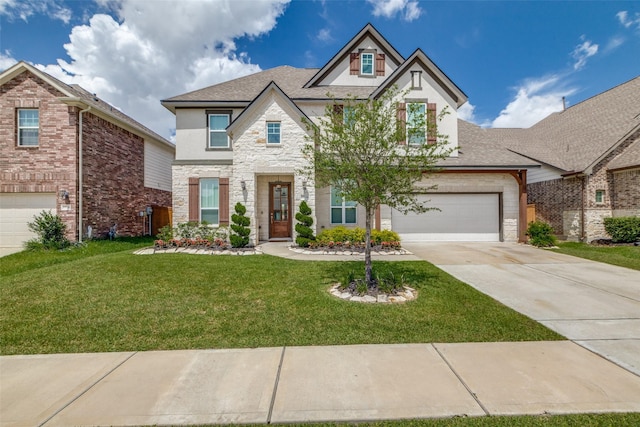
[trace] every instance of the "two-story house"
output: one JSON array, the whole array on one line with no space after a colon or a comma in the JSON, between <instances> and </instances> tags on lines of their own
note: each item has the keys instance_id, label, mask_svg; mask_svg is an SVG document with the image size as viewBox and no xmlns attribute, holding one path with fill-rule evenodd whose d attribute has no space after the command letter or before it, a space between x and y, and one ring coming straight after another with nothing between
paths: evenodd
<instances>
[{"instance_id":1,"label":"two-story house","mask_svg":"<svg viewBox=\"0 0 640 427\"><path fill-rule=\"evenodd\" d=\"M43 210L58 214L66 225L68 238L74 241L89 237L104 237L114 226L118 235L133 235L154 234L157 227L168 223L171 203L171 164L175 155L174 145L107 103L77 85L68 85L24 62L20 62L0 74L0 255L21 250L25 241L34 237L26 225Z\"/></svg>"},{"instance_id":2,"label":"two-story house","mask_svg":"<svg viewBox=\"0 0 640 427\"><path fill-rule=\"evenodd\" d=\"M364 212L359 206L338 196L332 187L318 188L298 173L306 161L301 152L303 146L309 143L309 134L302 118L316 124L328 105L353 96L361 99L376 98L394 85L405 97L397 100L399 118L411 102L426 114L446 108L449 112L438 125L440 133L447 135L452 151L450 157L441 163L441 171L417 185L427 187L437 183L437 190L422 196L440 211L405 215L384 206L376 213L375 228L396 230L405 241L430 240L523 241L526 224L526 167L539 167L538 163L514 153L483 137L476 127L458 119L457 110L468 98L419 48L406 59L369 23L320 69L304 69L282 66L163 100L162 104L176 115L176 158L173 164L173 222L204 221L214 225L228 224L233 206L238 202L243 203L251 220L252 242L295 238L295 213L303 199L311 207L317 232L336 225L364 226Z\"/></svg>"}]
</instances>

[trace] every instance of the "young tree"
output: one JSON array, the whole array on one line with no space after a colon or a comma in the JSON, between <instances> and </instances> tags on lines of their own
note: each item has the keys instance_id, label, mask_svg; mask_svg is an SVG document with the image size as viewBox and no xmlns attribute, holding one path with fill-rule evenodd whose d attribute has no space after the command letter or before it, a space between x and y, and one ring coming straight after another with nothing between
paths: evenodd
<instances>
[{"instance_id":1,"label":"young tree","mask_svg":"<svg viewBox=\"0 0 640 427\"><path fill-rule=\"evenodd\" d=\"M383 94L380 98L363 100L352 98L341 101L335 99L326 107L324 116L320 117L319 124L305 123L312 135L303 151L310 164L301 172L315 181L316 187L334 186L345 199L359 203L365 210L365 281L372 287L371 232L375 211L382 203L403 212L425 212L432 209L419 202L414 185L427 174L434 171L436 163L450 154L451 149L447 148L448 136L437 133L437 123L448 112L444 109L438 113L426 109L424 104L407 104L396 102L405 96L394 87Z\"/></svg>"}]
</instances>

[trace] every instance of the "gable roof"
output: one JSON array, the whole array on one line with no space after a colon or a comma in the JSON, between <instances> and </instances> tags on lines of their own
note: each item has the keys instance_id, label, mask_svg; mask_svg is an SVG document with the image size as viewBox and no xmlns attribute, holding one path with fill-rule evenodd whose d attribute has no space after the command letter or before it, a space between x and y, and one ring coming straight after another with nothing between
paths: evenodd
<instances>
[{"instance_id":1,"label":"gable roof","mask_svg":"<svg viewBox=\"0 0 640 427\"><path fill-rule=\"evenodd\" d=\"M205 106L211 103L246 106L260 94L266 86L273 82L291 99L302 100L326 100L331 98L327 95L327 87L304 88L304 84L316 73L318 69L302 69L289 66L281 66L235 79L160 101L164 107L175 113L175 107L190 107ZM338 98L345 98L349 96L354 96L360 98L367 98L376 87L340 86L331 86L331 95Z\"/></svg>"},{"instance_id":2,"label":"gable roof","mask_svg":"<svg viewBox=\"0 0 640 427\"><path fill-rule=\"evenodd\" d=\"M562 112L554 113L527 129L513 129L509 131L493 129L496 138L501 139L505 146L518 153L568 172L579 172L590 173L594 166L640 129L640 76L568 108Z\"/></svg>"},{"instance_id":3,"label":"gable roof","mask_svg":"<svg viewBox=\"0 0 640 427\"><path fill-rule=\"evenodd\" d=\"M361 30L337 53L333 57L327 64L317 71L317 72L303 87L310 88L315 86L325 77L344 59L367 37L371 37L384 52L387 57L398 66L405 60L400 53L374 28L372 24L369 23Z\"/></svg>"},{"instance_id":4,"label":"gable roof","mask_svg":"<svg viewBox=\"0 0 640 427\"><path fill-rule=\"evenodd\" d=\"M436 66L424 52L419 48L389 76L385 82L376 89L371 95L373 98L377 98L386 90L394 84L400 76L404 75L414 64L418 63L447 93L451 97L458 107L466 103L468 99L465 93L456 85L448 77L440 68Z\"/></svg>"},{"instance_id":5,"label":"gable roof","mask_svg":"<svg viewBox=\"0 0 640 427\"><path fill-rule=\"evenodd\" d=\"M58 99L65 104L78 107L83 109L91 106L91 113L98 115L107 120L131 131L140 136L152 139L175 150L175 145L156 133L116 108L92 94L80 86L76 84L69 85L23 61L21 61L0 74L0 85L2 85L23 73L28 72L36 76L50 85L65 96Z\"/></svg>"},{"instance_id":6,"label":"gable roof","mask_svg":"<svg viewBox=\"0 0 640 427\"><path fill-rule=\"evenodd\" d=\"M280 88L276 83L272 81L262 91L236 118L227 128L227 132L232 135L234 131L240 124L244 122L246 117L250 117L254 110L259 106L261 101L267 97L272 93L275 93L276 97L282 99L289 108L293 110L297 117L292 116L296 121L300 122L302 117L310 123L312 123L310 119L299 108Z\"/></svg>"}]
</instances>

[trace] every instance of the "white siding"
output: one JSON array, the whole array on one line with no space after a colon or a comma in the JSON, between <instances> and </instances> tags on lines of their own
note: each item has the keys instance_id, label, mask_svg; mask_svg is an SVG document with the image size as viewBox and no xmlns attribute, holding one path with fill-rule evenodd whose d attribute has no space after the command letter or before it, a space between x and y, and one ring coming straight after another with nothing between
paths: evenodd
<instances>
[{"instance_id":1,"label":"white siding","mask_svg":"<svg viewBox=\"0 0 640 427\"><path fill-rule=\"evenodd\" d=\"M527 170L527 183L529 184L546 181L558 179L562 177L561 174L563 171L554 167L543 164L541 168L531 168Z\"/></svg>"},{"instance_id":2,"label":"white siding","mask_svg":"<svg viewBox=\"0 0 640 427\"><path fill-rule=\"evenodd\" d=\"M145 140L144 147L144 186L161 190L168 191L172 191L172 164L174 157L174 152L169 147L161 146L152 142Z\"/></svg>"}]
</instances>

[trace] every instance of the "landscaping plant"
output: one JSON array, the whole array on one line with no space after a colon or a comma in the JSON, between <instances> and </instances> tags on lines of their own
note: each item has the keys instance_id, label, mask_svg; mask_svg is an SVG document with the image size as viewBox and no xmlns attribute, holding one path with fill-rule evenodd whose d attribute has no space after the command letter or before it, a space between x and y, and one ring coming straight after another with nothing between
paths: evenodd
<instances>
[{"instance_id":1,"label":"landscaping plant","mask_svg":"<svg viewBox=\"0 0 640 427\"><path fill-rule=\"evenodd\" d=\"M239 201L235 206L235 212L232 216L231 230L234 232L229 237L233 248L239 248L246 247L249 243L250 228L247 227L250 225L250 219L245 215L246 209Z\"/></svg>"},{"instance_id":2,"label":"landscaping plant","mask_svg":"<svg viewBox=\"0 0 640 427\"><path fill-rule=\"evenodd\" d=\"M556 239L553 233L553 229L548 223L541 221L534 221L529 224L526 234L529 238L529 243L534 246L539 247L551 247L556 245Z\"/></svg>"},{"instance_id":3,"label":"landscaping plant","mask_svg":"<svg viewBox=\"0 0 640 427\"><path fill-rule=\"evenodd\" d=\"M611 236L614 243L632 243L640 240L640 217L609 217L604 219L604 224L606 232Z\"/></svg>"},{"instance_id":4,"label":"landscaping plant","mask_svg":"<svg viewBox=\"0 0 640 427\"><path fill-rule=\"evenodd\" d=\"M300 205L298 214L296 213L295 217L298 222L295 226L295 230L297 234L296 241L297 245L301 247L308 247L311 241L315 241L315 237L311 228L313 221L311 216L312 211L304 199Z\"/></svg>"},{"instance_id":5,"label":"landscaping plant","mask_svg":"<svg viewBox=\"0 0 640 427\"><path fill-rule=\"evenodd\" d=\"M34 216L34 222L28 223L28 228L39 236L38 238L29 240L26 244L26 248L32 250L41 248L46 249L63 249L70 246L70 241L65 237L66 227L59 216L43 210L39 215Z\"/></svg>"}]
</instances>

